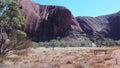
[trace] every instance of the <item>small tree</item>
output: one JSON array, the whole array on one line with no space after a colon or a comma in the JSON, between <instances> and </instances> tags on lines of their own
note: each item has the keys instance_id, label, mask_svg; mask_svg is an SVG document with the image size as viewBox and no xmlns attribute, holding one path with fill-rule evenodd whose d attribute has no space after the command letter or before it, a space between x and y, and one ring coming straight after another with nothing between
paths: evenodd
<instances>
[{"instance_id":1,"label":"small tree","mask_svg":"<svg viewBox=\"0 0 120 68\"><path fill-rule=\"evenodd\" d=\"M1 47L3 47L5 42L3 33L7 32L9 34L11 34L7 36L15 37L17 36L14 36L17 30L21 29L24 23L24 18L21 13L19 7L19 6L15 0L0 0L0 41L1 39L0 44L0 55L4 54L1 52L3 52L3 48ZM16 39L17 41L17 38Z\"/></svg>"}]
</instances>

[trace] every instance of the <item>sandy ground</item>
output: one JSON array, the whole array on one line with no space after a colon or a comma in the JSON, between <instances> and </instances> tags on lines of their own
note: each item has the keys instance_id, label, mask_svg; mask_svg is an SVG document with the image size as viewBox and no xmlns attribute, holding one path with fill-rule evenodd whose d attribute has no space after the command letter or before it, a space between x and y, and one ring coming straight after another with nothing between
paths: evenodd
<instances>
[{"instance_id":1,"label":"sandy ground","mask_svg":"<svg viewBox=\"0 0 120 68\"><path fill-rule=\"evenodd\" d=\"M100 48L92 47L71 47L67 48L55 48L54 50L51 48L30 48L23 50L19 51L15 51L14 55L9 53L8 56L4 56L0 58L0 68L120 68L120 48L118 47L111 47L105 48L105 47Z\"/></svg>"}]
</instances>

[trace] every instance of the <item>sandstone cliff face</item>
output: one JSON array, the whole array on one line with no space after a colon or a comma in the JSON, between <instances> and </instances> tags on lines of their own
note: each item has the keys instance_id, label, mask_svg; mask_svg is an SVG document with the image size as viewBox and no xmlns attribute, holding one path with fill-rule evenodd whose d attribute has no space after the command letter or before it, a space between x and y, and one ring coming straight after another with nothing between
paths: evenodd
<instances>
[{"instance_id":1,"label":"sandstone cliff face","mask_svg":"<svg viewBox=\"0 0 120 68\"><path fill-rule=\"evenodd\" d=\"M67 36L69 32L69 31L74 29L81 32L82 30L79 26L78 22L76 21L69 10L64 7L60 6L52 6L40 5L33 2L29 0L17 0L19 4L21 11L23 15L26 19L25 26L24 25L24 30L27 34L29 38L32 38L32 40L37 41L44 41L56 38L57 36L62 37Z\"/></svg>"},{"instance_id":2,"label":"sandstone cliff face","mask_svg":"<svg viewBox=\"0 0 120 68\"><path fill-rule=\"evenodd\" d=\"M110 20L110 23L108 24L110 28L109 33L108 32L109 37L115 40L116 40L120 39L120 12L117 13L112 16L111 16L109 20Z\"/></svg>"},{"instance_id":3,"label":"sandstone cliff face","mask_svg":"<svg viewBox=\"0 0 120 68\"><path fill-rule=\"evenodd\" d=\"M27 34L29 38L32 38L32 40L37 41L45 41L56 38L59 36L61 38L67 36L71 30L76 30L80 32L84 32L88 35L92 36L96 35L105 38L103 37L107 37L116 40L120 39L120 12L108 15L101 16L95 17L87 17L81 16L74 18L74 17L68 9L64 7L60 6L53 6L41 5L33 2L29 0L17 0L19 4L21 11L23 15L26 19L25 25L24 26L24 30Z\"/></svg>"},{"instance_id":4,"label":"sandstone cliff face","mask_svg":"<svg viewBox=\"0 0 120 68\"><path fill-rule=\"evenodd\" d=\"M79 17L81 16L77 17L76 18L78 22L79 22L80 26L87 35L101 35L101 36L110 38L116 40L120 39L120 12L118 12L113 14L101 16L95 17Z\"/></svg>"}]
</instances>

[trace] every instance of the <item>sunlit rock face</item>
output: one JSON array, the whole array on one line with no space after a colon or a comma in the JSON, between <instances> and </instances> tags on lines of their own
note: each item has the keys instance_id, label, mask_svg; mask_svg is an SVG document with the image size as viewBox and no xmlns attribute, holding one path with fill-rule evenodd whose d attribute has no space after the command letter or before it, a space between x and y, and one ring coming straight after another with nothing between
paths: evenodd
<instances>
[{"instance_id":1,"label":"sunlit rock face","mask_svg":"<svg viewBox=\"0 0 120 68\"><path fill-rule=\"evenodd\" d=\"M101 35L102 37L106 37L116 40L120 39L120 12L118 12L113 14L101 16L95 17L88 17L82 16L76 17L76 20L79 22L80 26L84 32L88 35Z\"/></svg>"},{"instance_id":2,"label":"sunlit rock face","mask_svg":"<svg viewBox=\"0 0 120 68\"><path fill-rule=\"evenodd\" d=\"M67 8L60 6L51 6L41 5L33 2L29 0L17 0L19 4L21 11L26 20L24 27L24 30L27 34L30 39L31 37L33 41L44 41L48 40L53 39L59 36L60 37L62 38L63 37L67 36L69 33L69 31L74 29L80 32L82 32L82 29L80 28L78 23L74 18L71 13Z\"/></svg>"},{"instance_id":3,"label":"sunlit rock face","mask_svg":"<svg viewBox=\"0 0 120 68\"><path fill-rule=\"evenodd\" d=\"M17 0L19 4L21 11L21 12L25 18L26 19L24 27L24 31L26 32L28 37L32 39L34 41L45 41L57 38L58 37L62 38L68 36L70 31L73 30L75 30L79 32L84 32L88 35L92 36L95 35L99 36L103 38L110 38L116 40L120 39L120 12L114 13L115 14L106 15L95 17L87 17L83 16L75 17L74 19L74 17L68 9L62 6L54 6L48 5L50 6L45 5L41 5L33 2L29 0Z\"/></svg>"},{"instance_id":4,"label":"sunlit rock face","mask_svg":"<svg viewBox=\"0 0 120 68\"><path fill-rule=\"evenodd\" d=\"M76 17L77 21L79 22L80 26L85 32L85 33L89 35L92 35L96 32L100 32L105 26L106 28L106 26L108 22L107 17L102 16L98 17L86 17L78 16L80 17Z\"/></svg>"}]
</instances>

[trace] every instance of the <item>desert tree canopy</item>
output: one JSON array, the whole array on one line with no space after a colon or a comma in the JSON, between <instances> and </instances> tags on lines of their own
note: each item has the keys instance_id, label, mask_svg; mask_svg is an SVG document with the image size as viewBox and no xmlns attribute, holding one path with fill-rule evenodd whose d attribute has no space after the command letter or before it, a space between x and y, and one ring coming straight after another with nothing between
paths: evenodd
<instances>
[{"instance_id":1,"label":"desert tree canopy","mask_svg":"<svg viewBox=\"0 0 120 68\"><path fill-rule=\"evenodd\" d=\"M19 7L18 3L14 0L0 0L0 28L2 28L2 30L16 29L17 29L21 28L24 23L24 18L21 13Z\"/></svg>"}]
</instances>

